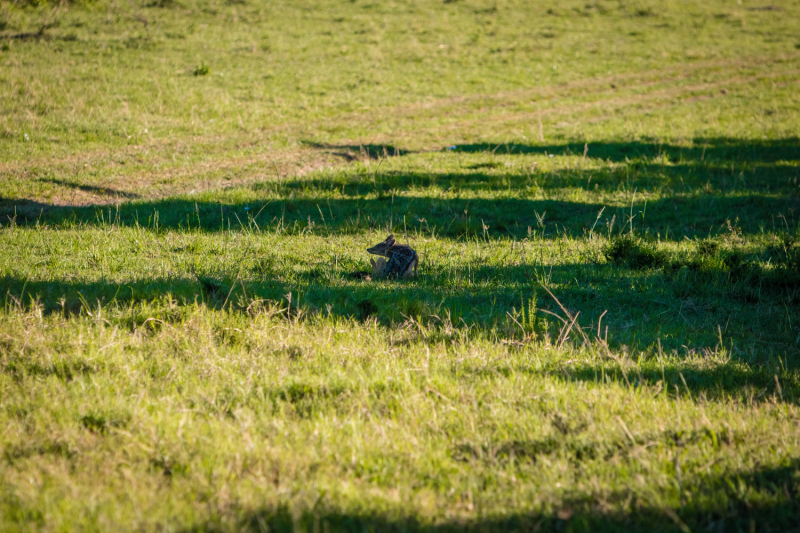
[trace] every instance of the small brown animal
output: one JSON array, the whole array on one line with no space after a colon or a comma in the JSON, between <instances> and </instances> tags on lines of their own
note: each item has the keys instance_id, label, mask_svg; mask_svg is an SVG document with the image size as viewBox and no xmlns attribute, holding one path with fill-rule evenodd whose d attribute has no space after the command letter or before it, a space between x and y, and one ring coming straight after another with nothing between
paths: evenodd
<instances>
[{"instance_id":1,"label":"small brown animal","mask_svg":"<svg viewBox=\"0 0 800 533\"><path fill-rule=\"evenodd\" d=\"M378 259L378 262L371 261L375 275L383 275L389 277L406 278L416 275L419 259L417 252L407 245L397 244L393 235L389 235L386 240L367 249L370 254L378 255L387 258L387 260Z\"/></svg>"}]
</instances>

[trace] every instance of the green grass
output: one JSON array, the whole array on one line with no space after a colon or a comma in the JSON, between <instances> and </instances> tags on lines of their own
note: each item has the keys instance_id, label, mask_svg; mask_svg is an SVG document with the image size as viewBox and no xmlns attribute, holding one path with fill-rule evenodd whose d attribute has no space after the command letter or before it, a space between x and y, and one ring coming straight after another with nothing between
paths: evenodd
<instances>
[{"instance_id":1,"label":"green grass","mask_svg":"<svg viewBox=\"0 0 800 533\"><path fill-rule=\"evenodd\" d=\"M20 0L0 3L0 477L0 530L261 531L791 531L800 523L800 92L800 4L790 0L774 3L605 1L547 2L482 1L418 2L96 1L55 4ZM366 279L368 248L392 233L422 256L418 278L400 281Z\"/></svg>"}]
</instances>

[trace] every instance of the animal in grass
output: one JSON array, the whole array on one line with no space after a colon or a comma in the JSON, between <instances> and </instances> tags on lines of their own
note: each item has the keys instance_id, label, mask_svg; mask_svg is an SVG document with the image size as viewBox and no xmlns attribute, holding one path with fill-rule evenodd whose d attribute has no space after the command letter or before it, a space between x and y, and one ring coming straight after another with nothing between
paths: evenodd
<instances>
[{"instance_id":1,"label":"animal in grass","mask_svg":"<svg viewBox=\"0 0 800 533\"><path fill-rule=\"evenodd\" d=\"M394 235L389 235L384 241L366 249L371 254L381 256L377 261L370 259L373 269L374 275L396 278L407 278L416 275L417 268L419 263L419 255L410 246L396 243Z\"/></svg>"}]
</instances>

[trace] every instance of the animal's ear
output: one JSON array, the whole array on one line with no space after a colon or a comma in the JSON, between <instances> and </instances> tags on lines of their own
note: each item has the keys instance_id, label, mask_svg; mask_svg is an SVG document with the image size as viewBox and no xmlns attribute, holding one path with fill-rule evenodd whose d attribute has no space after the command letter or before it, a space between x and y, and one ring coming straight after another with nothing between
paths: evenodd
<instances>
[{"instance_id":1,"label":"animal's ear","mask_svg":"<svg viewBox=\"0 0 800 533\"><path fill-rule=\"evenodd\" d=\"M394 245L396 241L394 238L390 238L392 239L387 239L386 244L390 247L394 246Z\"/></svg>"},{"instance_id":2,"label":"animal's ear","mask_svg":"<svg viewBox=\"0 0 800 533\"><path fill-rule=\"evenodd\" d=\"M392 234L388 235L384 242L394 241L394 236L395 235Z\"/></svg>"}]
</instances>

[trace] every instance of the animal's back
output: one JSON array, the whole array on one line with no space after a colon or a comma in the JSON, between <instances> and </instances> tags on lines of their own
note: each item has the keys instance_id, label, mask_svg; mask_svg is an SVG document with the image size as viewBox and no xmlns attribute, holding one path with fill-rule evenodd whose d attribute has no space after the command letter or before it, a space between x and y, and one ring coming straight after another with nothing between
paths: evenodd
<instances>
[{"instance_id":1,"label":"animal's back","mask_svg":"<svg viewBox=\"0 0 800 533\"><path fill-rule=\"evenodd\" d=\"M412 271L415 271L418 264L418 255L413 249L406 245L394 245L387 250L392 254L386 266L385 272L387 276L401 277L405 277L412 275Z\"/></svg>"}]
</instances>

